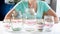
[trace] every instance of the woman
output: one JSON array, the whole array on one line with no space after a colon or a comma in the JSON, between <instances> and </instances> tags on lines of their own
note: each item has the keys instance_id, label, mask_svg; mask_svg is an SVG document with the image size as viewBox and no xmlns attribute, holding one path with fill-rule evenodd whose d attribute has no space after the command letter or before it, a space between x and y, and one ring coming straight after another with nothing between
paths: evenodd
<instances>
[{"instance_id":1,"label":"woman","mask_svg":"<svg viewBox=\"0 0 60 34\"><path fill-rule=\"evenodd\" d=\"M11 10L5 17L5 19L10 19L11 18L11 14L14 13L14 16L17 16L20 11L22 14L23 14L27 7L28 8L33 8L36 14L37 19L38 18L42 18L44 13L45 13L51 16L54 16L54 21L57 22L58 22L58 18L55 12L56 11L54 11L50 8L48 4L42 1L33 0L29 0L27 1L21 1L18 3L17 4L14 9ZM31 16L27 14L29 17ZM32 14L32 13L31 12L31 14Z\"/></svg>"}]
</instances>

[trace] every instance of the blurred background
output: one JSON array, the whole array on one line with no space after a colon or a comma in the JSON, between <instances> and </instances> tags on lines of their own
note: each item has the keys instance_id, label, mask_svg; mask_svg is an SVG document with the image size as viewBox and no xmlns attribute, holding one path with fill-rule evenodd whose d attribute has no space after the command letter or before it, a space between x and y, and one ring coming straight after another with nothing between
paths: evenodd
<instances>
[{"instance_id":1,"label":"blurred background","mask_svg":"<svg viewBox=\"0 0 60 34\"><path fill-rule=\"evenodd\" d=\"M0 0L0 21L2 21L7 13L9 12L9 10L13 8L17 2L22 1L20 0ZM59 8L60 10L60 3L59 5L60 1L60 0L40 0L43 1L47 2L56 13L60 18L59 12L60 14Z\"/></svg>"}]
</instances>

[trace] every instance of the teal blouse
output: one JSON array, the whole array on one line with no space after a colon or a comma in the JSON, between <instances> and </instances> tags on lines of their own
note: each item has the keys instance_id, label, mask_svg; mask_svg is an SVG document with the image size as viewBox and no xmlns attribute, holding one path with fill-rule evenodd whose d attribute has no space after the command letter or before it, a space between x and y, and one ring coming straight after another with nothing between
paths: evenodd
<instances>
[{"instance_id":1,"label":"teal blouse","mask_svg":"<svg viewBox=\"0 0 60 34\"><path fill-rule=\"evenodd\" d=\"M37 1L37 8L36 17L37 19L41 19L43 15L43 13L46 13L50 8L50 7L46 2L42 1ZM17 4L15 8L15 11L18 13L21 11L22 15L23 14L25 15L23 16L28 16L29 19L32 15L28 14L24 14L25 12L26 8L28 8L28 1L21 1L18 3ZM18 15L18 16L19 16L20 15ZM35 17L35 16L34 15L34 17Z\"/></svg>"}]
</instances>

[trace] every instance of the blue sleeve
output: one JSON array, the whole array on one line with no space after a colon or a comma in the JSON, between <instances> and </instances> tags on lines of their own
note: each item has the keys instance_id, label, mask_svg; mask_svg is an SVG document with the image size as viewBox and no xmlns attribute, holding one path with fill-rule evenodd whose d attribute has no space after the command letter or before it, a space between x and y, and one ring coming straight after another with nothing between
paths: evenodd
<instances>
[{"instance_id":1,"label":"blue sleeve","mask_svg":"<svg viewBox=\"0 0 60 34\"><path fill-rule=\"evenodd\" d=\"M22 13L24 9L23 2L20 2L16 4L15 11L17 12L21 11Z\"/></svg>"},{"instance_id":2,"label":"blue sleeve","mask_svg":"<svg viewBox=\"0 0 60 34\"><path fill-rule=\"evenodd\" d=\"M44 9L45 13L46 12L50 9L52 8L45 2L44 3L44 7L43 5Z\"/></svg>"}]
</instances>

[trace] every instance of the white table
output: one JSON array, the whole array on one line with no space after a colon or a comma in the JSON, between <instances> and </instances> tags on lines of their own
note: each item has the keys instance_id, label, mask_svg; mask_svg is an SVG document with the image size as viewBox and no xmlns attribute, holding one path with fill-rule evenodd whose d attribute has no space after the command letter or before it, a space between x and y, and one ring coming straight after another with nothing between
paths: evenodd
<instances>
[{"instance_id":1,"label":"white table","mask_svg":"<svg viewBox=\"0 0 60 34\"><path fill-rule=\"evenodd\" d=\"M4 30L3 26L3 22L1 20L0 23L0 34L60 34L60 23L54 25L52 29L52 32L21 32L23 31L19 32L9 32Z\"/></svg>"}]
</instances>

